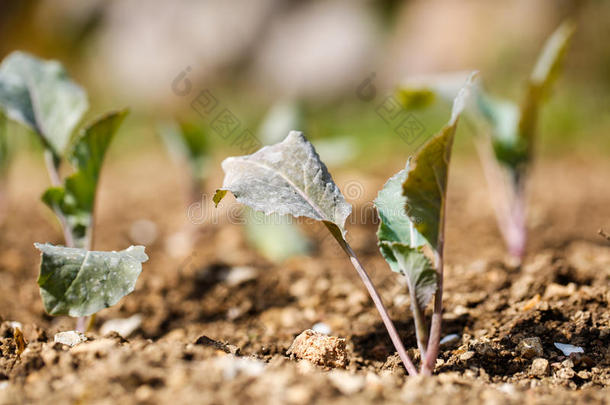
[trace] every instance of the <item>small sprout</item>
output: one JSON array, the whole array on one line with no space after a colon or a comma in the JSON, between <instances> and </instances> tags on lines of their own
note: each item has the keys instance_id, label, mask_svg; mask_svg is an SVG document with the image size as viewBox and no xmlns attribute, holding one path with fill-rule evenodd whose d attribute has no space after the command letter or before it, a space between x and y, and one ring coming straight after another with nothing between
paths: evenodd
<instances>
[{"instance_id":1,"label":"small sprout","mask_svg":"<svg viewBox=\"0 0 610 405\"><path fill-rule=\"evenodd\" d=\"M444 232L447 184L452 145L460 115L464 109L476 74L471 73L454 101L451 118L446 126L423 146L407 163L407 167L388 180L375 202L381 222L378 232L379 245L381 252L393 271L405 275L410 295L418 346L422 360L421 373L428 375L432 373L439 352L441 328ZM433 294L435 296L434 309L429 333L424 311ZM428 246L434 254L434 266L424 251Z\"/></svg>"},{"instance_id":2,"label":"small sprout","mask_svg":"<svg viewBox=\"0 0 610 405\"><path fill-rule=\"evenodd\" d=\"M50 315L67 315L80 317L77 323L80 329L84 329L84 316L88 316L115 303L122 297L132 291L141 269L141 263L147 259L142 247L128 249L122 252L92 252L95 201L99 177L106 152L118 128L127 114L126 110L109 113L74 133L88 107L86 92L71 79L58 61L44 61L22 52L13 52L0 65L0 108L7 117L22 124L37 134L45 149L45 159L52 185L42 196L42 201L55 213L63 228L66 247L57 247L47 244L34 244L43 252L40 277L38 281L45 308ZM59 173L62 160L69 160L76 171L62 180ZM0 145L5 136L0 132Z\"/></svg>"},{"instance_id":3,"label":"small sprout","mask_svg":"<svg viewBox=\"0 0 610 405\"><path fill-rule=\"evenodd\" d=\"M478 139L478 150L482 161L499 227L510 254L521 260L524 254L527 237L526 220L526 183L532 163L536 138L538 116L543 103L547 98L558 75L575 27L571 21L566 21L557 28L547 41L526 84L525 96L521 104L495 98L489 95L479 81L473 87L473 102L467 106L467 117L477 133L486 134ZM467 74L463 72L452 73L409 79L398 86L397 97L407 109L422 108L428 106L437 98L447 101L451 101Z\"/></svg>"}]
</instances>

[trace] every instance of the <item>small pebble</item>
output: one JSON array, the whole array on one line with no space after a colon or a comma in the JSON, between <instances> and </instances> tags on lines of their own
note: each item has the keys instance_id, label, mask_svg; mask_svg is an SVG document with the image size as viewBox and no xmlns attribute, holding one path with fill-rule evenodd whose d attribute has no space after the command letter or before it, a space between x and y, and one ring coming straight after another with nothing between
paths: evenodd
<instances>
[{"instance_id":1,"label":"small pebble","mask_svg":"<svg viewBox=\"0 0 610 405\"><path fill-rule=\"evenodd\" d=\"M557 349L561 350L565 356L568 356L573 353L584 353L584 349L581 347L575 346L570 344L566 344L555 342L554 345Z\"/></svg>"},{"instance_id":2,"label":"small pebble","mask_svg":"<svg viewBox=\"0 0 610 405\"><path fill-rule=\"evenodd\" d=\"M530 370L531 374L538 377L542 377L546 375L548 373L549 367L549 363L547 359L541 358L535 358L532 363L531 366Z\"/></svg>"},{"instance_id":3,"label":"small pebble","mask_svg":"<svg viewBox=\"0 0 610 405\"><path fill-rule=\"evenodd\" d=\"M322 322L317 322L319 323L314 324L312 328L313 331L327 335L331 334L331 330L330 326Z\"/></svg>"},{"instance_id":4,"label":"small pebble","mask_svg":"<svg viewBox=\"0 0 610 405\"><path fill-rule=\"evenodd\" d=\"M468 351L460 355L460 357L459 357L461 361L467 361L473 358L475 354L475 352L473 351Z\"/></svg>"},{"instance_id":5,"label":"small pebble","mask_svg":"<svg viewBox=\"0 0 610 405\"><path fill-rule=\"evenodd\" d=\"M443 346L450 346L456 344L459 340L459 335L455 334L450 334L443 337L440 341L440 345Z\"/></svg>"},{"instance_id":6,"label":"small pebble","mask_svg":"<svg viewBox=\"0 0 610 405\"><path fill-rule=\"evenodd\" d=\"M64 332L60 332L54 335L54 342L66 345L72 347L79 344L84 342L88 339L86 337L83 333L76 331L68 331Z\"/></svg>"},{"instance_id":7,"label":"small pebble","mask_svg":"<svg viewBox=\"0 0 610 405\"><path fill-rule=\"evenodd\" d=\"M360 375L350 374L349 372L340 370L332 370L328 375L331 382L339 391L345 395L352 395L360 391L364 388L365 384L365 378Z\"/></svg>"},{"instance_id":8,"label":"small pebble","mask_svg":"<svg viewBox=\"0 0 610 405\"><path fill-rule=\"evenodd\" d=\"M522 339L518 345L517 349L522 356L529 359L536 357L542 357L544 352L542 346L541 341L539 337L532 337L530 338L526 338Z\"/></svg>"}]
</instances>

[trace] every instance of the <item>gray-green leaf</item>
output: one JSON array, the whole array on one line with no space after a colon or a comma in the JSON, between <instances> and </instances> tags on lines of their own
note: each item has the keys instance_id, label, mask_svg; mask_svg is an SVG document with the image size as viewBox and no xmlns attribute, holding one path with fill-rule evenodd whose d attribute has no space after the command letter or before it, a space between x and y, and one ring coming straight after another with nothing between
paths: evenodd
<instances>
[{"instance_id":1,"label":"gray-green leaf","mask_svg":"<svg viewBox=\"0 0 610 405\"><path fill-rule=\"evenodd\" d=\"M407 198L406 212L415 227L434 249L438 251L442 244L446 192L448 171L452 145L459 117L465 106L471 85L476 73L472 73L454 101L450 120L446 126L417 152L410 162L407 177L403 184L403 195Z\"/></svg>"},{"instance_id":2,"label":"gray-green leaf","mask_svg":"<svg viewBox=\"0 0 610 405\"><path fill-rule=\"evenodd\" d=\"M115 304L123 297L133 291L138 277L141 273L142 263L148 260L143 246L132 246L120 252L108 252L94 251L35 243L35 247L41 251L42 260L38 282L45 310L51 315L88 316Z\"/></svg>"},{"instance_id":3,"label":"gray-green leaf","mask_svg":"<svg viewBox=\"0 0 610 405\"><path fill-rule=\"evenodd\" d=\"M408 245L402 243L392 242L380 242L379 246L382 254L392 269L392 270L403 274L407 280L409 291L416 298L420 308L425 308L437 287L437 274L430 260L424 254L420 248L414 248Z\"/></svg>"},{"instance_id":4,"label":"gray-green leaf","mask_svg":"<svg viewBox=\"0 0 610 405\"><path fill-rule=\"evenodd\" d=\"M276 213L282 215L290 214L296 217L302 216L324 222L345 238L345 222L351 211L351 205L347 203L328 171L311 144L301 132L291 131L283 142L273 145L264 147L253 154L240 157L231 157L224 160L222 164L225 175L222 189L218 190L214 198L216 205L227 191L231 191L239 202L266 214Z\"/></svg>"},{"instance_id":5,"label":"gray-green leaf","mask_svg":"<svg viewBox=\"0 0 610 405\"><path fill-rule=\"evenodd\" d=\"M88 103L85 91L70 79L61 64L56 61L44 61L23 52L13 52L0 64L0 105L6 112L9 118L13 119L29 127L41 137L46 146L52 151L56 158L61 157L69 142L75 128L88 108Z\"/></svg>"}]
</instances>

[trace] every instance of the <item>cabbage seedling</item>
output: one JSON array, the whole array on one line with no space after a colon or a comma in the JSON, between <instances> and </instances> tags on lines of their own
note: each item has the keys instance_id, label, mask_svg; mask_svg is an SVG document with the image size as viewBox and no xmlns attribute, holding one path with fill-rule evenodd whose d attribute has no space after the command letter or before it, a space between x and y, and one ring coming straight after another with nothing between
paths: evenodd
<instances>
[{"instance_id":1,"label":"cabbage seedling","mask_svg":"<svg viewBox=\"0 0 610 405\"><path fill-rule=\"evenodd\" d=\"M251 155L227 158L221 163L225 174L223 185L216 193L213 199L216 206L229 190L238 201L256 210L268 214L291 215L297 217L306 217L322 222L344 250L368 291L380 315L394 345L409 374L416 375L417 371L406 351L381 299L367 273L346 239L345 222L353 208L348 204L312 145L301 132L291 131L283 142L264 147Z\"/></svg>"},{"instance_id":2,"label":"cabbage seedling","mask_svg":"<svg viewBox=\"0 0 610 405\"><path fill-rule=\"evenodd\" d=\"M392 270L405 276L409 290L418 346L422 358L421 373L428 375L433 371L439 349L441 328L444 233L447 181L452 145L459 117L464 108L474 76L473 72L454 101L451 118L446 126L434 137L427 142L413 157L409 159L405 168L389 179L375 201L380 221L378 236L380 250ZM429 334L424 310L434 294L434 308ZM434 264L425 254L426 246L433 252Z\"/></svg>"},{"instance_id":3,"label":"cabbage seedling","mask_svg":"<svg viewBox=\"0 0 610 405\"><path fill-rule=\"evenodd\" d=\"M549 38L542 50L526 84L525 97L520 105L512 102L491 97L479 82L473 89L474 101L467 109L468 117L475 126L476 131L488 135L479 138L478 149L482 162L500 231L510 254L520 259L524 256L527 237L526 216L526 183L531 167L534 151L538 116L543 103L547 97L558 74L574 30L574 25L569 20L560 25ZM397 96L407 109L421 108L429 104L436 98L451 100L464 79L464 73L457 73L438 75L410 79L399 86Z\"/></svg>"},{"instance_id":4,"label":"cabbage seedling","mask_svg":"<svg viewBox=\"0 0 610 405\"><path fill-rule=\"evenodd\" d=\"M52 209L61 223L67 247L55 247L51 245L35 245L43 252L39 284L45 308L52 315L66 314L79 317L79 330L84 328L84 316L91 315L101 309L114 304L121 297L131 291L141 268L141 263L147 259L143 247L132 247L122 252L95 252L91 250L93 237L95 199L100 172L107 149L115 133L127 114L126 110L111 112L87 125L75 134L75 130L88 106L86 94L82 88L70 80L66 72L58 62L41 60L21 52L13 52L0 64L0 104L7 116L24 125L36 133L42 142L45 150L45 159L52 184L42 195L43 202ZM60 179L59 170L64 158L70 161L76 171L64 179Z\"/></svg>"}]
</instances>

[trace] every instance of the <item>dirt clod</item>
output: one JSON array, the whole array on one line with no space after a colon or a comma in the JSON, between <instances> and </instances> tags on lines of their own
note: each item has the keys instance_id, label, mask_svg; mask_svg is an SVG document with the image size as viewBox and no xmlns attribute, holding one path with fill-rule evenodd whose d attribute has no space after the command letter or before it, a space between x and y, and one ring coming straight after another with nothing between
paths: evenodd
<instances>
[{"instance_id":1,"label":"dirt clod","mask_svg":"<svg viewBox=\"0 0 610 405\"><path fill-rule=\"evenodd\" d=\"M345 339L332 336L328 336L309 329L297 336L287 352L286 353L299 359L308 360L315 364L328 367L345 367L348 363L348 356L346 350L346 344Z\"/></svg>"},{"instance_id":2,"label":"dirt clod","mask_svg":"<svg viewBox=\"0 0 610 405\"><path fill-rule=\"evenodd\" d=\"M549 368L549 363L547 359L541 358L535 358L532 362L530 369L530 373L535 376L540 377L547 375Z\"/></svg>"}]
</instances>

